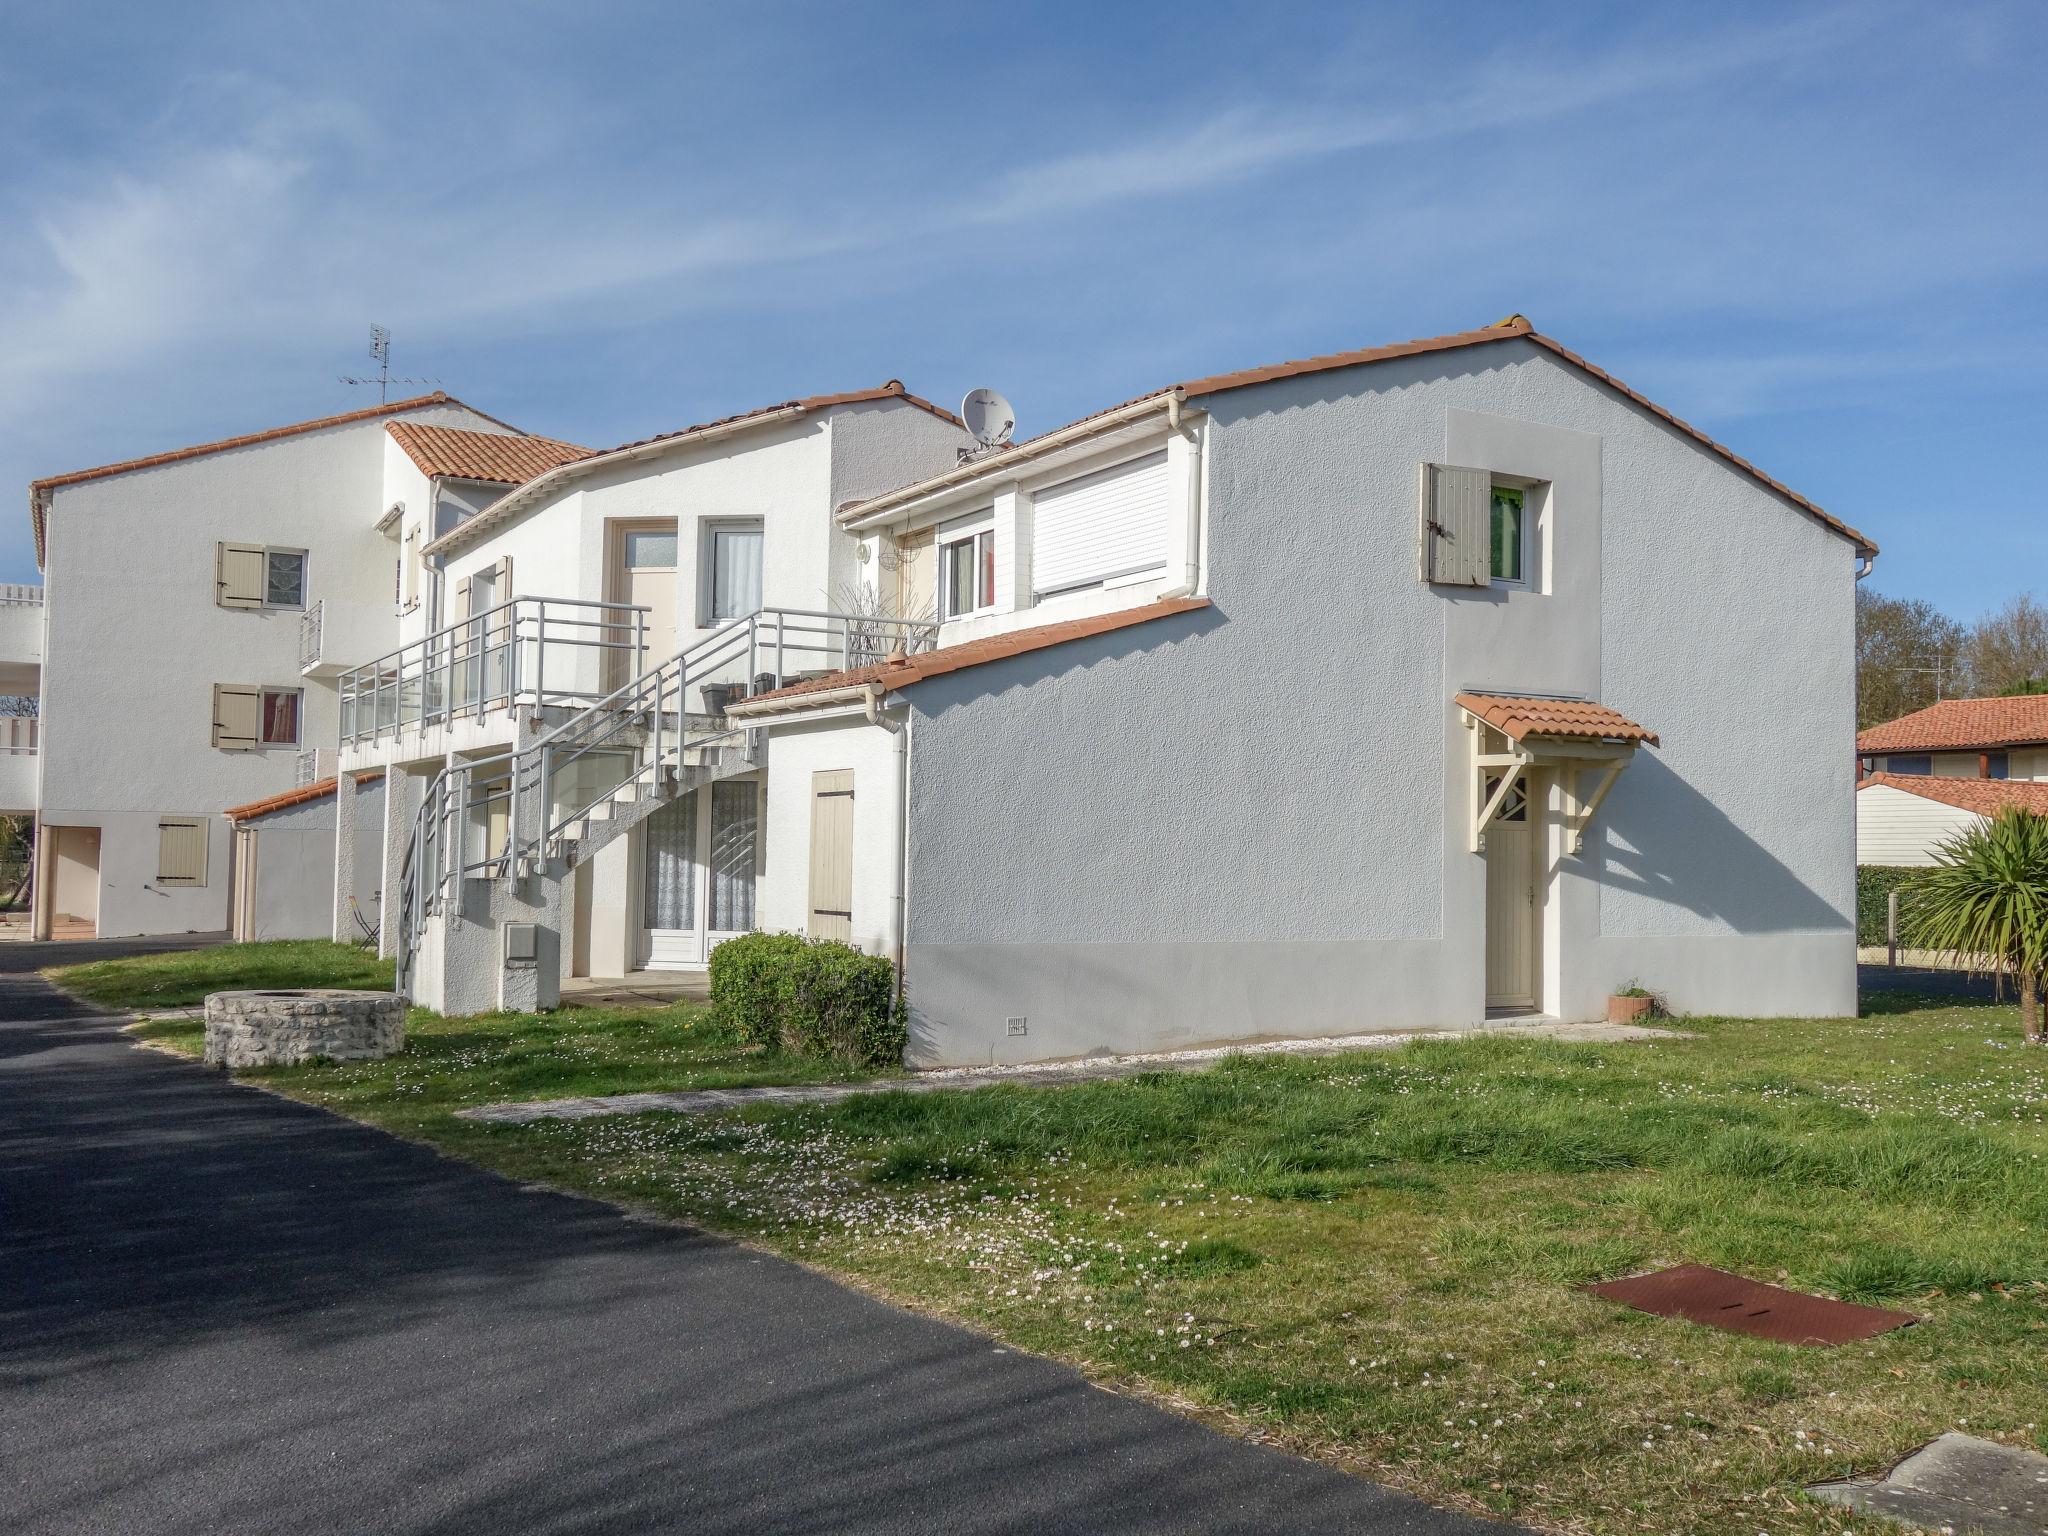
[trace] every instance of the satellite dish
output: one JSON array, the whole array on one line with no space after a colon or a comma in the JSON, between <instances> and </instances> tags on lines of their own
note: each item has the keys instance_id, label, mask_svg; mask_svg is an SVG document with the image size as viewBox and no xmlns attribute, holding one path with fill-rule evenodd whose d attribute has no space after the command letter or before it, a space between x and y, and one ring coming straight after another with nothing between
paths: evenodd
<instances>
[{"instance_id":1,"label":"satellite dish","mask_svg":"<svg viewBox=\"0 0 2048 1536\"><path fill-rule=\"evenodd\" d=\"M992 448L1004 445L1010 441L1015 423L1014 409L1004 396L992 389L978 388L968 393L963 400L960 411L961 419L983 448Z\"/></svg>"}]
</instances>

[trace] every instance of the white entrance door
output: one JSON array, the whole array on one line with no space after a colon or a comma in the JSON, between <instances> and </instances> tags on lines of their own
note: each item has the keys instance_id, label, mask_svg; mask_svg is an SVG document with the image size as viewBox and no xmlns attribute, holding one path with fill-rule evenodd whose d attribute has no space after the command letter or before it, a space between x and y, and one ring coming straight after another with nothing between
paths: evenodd
<instances>
[{"instance_id":1,"label":"white entrance door","mask_svg":"<svg viewBox=\"0 0 2048 1536\"><path fill-rule=\"evenodd\" d=\"M644 964L651 969L695 968L706 963L719 942L754 929L759 781L753 777L725 779L682 796L648 818L644 832L642 914Z\"/></svg>"},{"instance_id":2,"label":"white entrance door","mask_svg":"<svg viewBox=\"0 0 2048 1536\"><path fill-rule=\"evenodd\" d=\"M646 652L637 661L625 654L616 654L607 669L609 686L618 687L642 671L659 665L677 653L677 523L672 520L616 525L614 542L615 565L610 587L613 601L646 608ZM633 634L629 627L618 639L630 643Z\"/></svg>"},{"instance_id":3,"label":"white entrance door","mask_svg":"<svg viewBox=\"0 0 2048 1536\"><path fill-rule=\"evenodd\" d=\"M1539 839L1540 825L1530 797L1529 775L1526 771L1517 780L1498 813L1485 829L1486 892L1485 1005L1492 1008L1536 1008L1540 957L1538 905ZM1499 781L1490 778L1486 790L1489 800Z\"/></svg>"}]
</instances>

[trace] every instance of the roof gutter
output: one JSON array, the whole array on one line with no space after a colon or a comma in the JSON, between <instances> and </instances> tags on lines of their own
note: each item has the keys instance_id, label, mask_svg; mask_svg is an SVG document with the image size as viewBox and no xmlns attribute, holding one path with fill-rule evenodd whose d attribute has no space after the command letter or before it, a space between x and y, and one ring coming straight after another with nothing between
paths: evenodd
<instances>
[{"instance_id":1,"label":"roof gutter","mask_svg":"<svg viewBox=\"0 0 2048 1536\"><path fill-rule=\"evenodd\" d=\"M888 691L884 684L859 683L758 701L735 701L726 711L728 716L741 719L758 719L827 707L861 706L871 720L880 697Z\"/></svg>"},{"instance_id":2,"label":"roof gutter","mask_svg":"<svg viewBox=\"0 0 2048 1536\"><path fill-rule=\"evenodd\" d=\"M989 455L963 463L955 469L844 508L837 514L841 525L855 531L894 519L887 514L904 514L916 504L974 484L981 479L1163 411L1177 412L1183 397L1177 388L1152 395Z\"/></svg>"},{"instance_id":3,"label":"roof gutter","mask_svg":"<svg viewBox=\"0 0 2048 1536\"><path fill-rule=\"evenodd\" d=\"M809 413L811 407L795 403L772 411L750 415L731 422L675 434L563 464L521 484L478 515L422 547L421 554L452 553L485 534L586 471L642 460L681 448L693 448L763 426L796 419Z\"/></svg>"}]
</instances>

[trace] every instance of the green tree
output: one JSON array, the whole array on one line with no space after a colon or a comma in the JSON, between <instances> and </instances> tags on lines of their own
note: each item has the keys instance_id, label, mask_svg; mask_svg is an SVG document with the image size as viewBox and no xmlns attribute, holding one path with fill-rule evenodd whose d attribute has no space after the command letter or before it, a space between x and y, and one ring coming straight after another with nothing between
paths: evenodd
<instances>
[{"instance_id":1,"label":"green tree","mask_svg":"<svg viewBox=\"0 0 2048 1536\"><path fill-rule=\"evenodd\" d=\"M2048 607L2025 592L2008 599L1998 610L1983 617L1971 629L1963 652L1971 695L1998 696L2024 691L2023 684L2048 674Z\"/></svg>"},{"instance_id":2,"label":"green tree","mask_svg":"<svg viewBox=\"0 0 2048 1536\"><path fill-rule=\"evenodd\" d=\"M1924 600L1890 598L1860 585L1856 594L1858 729L1903 716L1961 692L1962 660L1967 634L1964 627Z\"/></svg>"},{"instance_id":3,"label":"green tree","mask_svg":"<svg viewBox=\"0 0 2048 1536\"><path fill-rule=\"evenodd\" d=\"M2048 818L2008 807L1987 822L1979 822L1934 849L1935 864L1913 883L1905 926L1910 945L1957 954L1973 974L2008 974L2017 977L2023 1033L2030 1044L2046 1043L2040 1009L2040 978L2048 966Z\"/></svg>"}]
</instances>

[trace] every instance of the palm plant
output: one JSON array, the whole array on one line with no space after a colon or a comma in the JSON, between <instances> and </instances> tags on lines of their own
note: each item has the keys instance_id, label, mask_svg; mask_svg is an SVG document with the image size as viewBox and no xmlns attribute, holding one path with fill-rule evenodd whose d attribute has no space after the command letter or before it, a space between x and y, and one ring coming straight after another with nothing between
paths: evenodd
<instances>
[{"instance_id":1,"label":"palm plant","mask_svg":"<svg viewBox=\"0 0 2048 1536\"><path fill-rule=\"evenodd\" d=\"M2011 974L2017 978L2024 1035L2033 1044L2048 1042L2041 1018L2040 979L2048 967L2048 817L2008 807L1988 821L1980 821L1934 849L1935 864L1910 885L1911 903L1905 928L1912 946L1955 953L1973 974Z\"/></svg>"}]
</instances>

